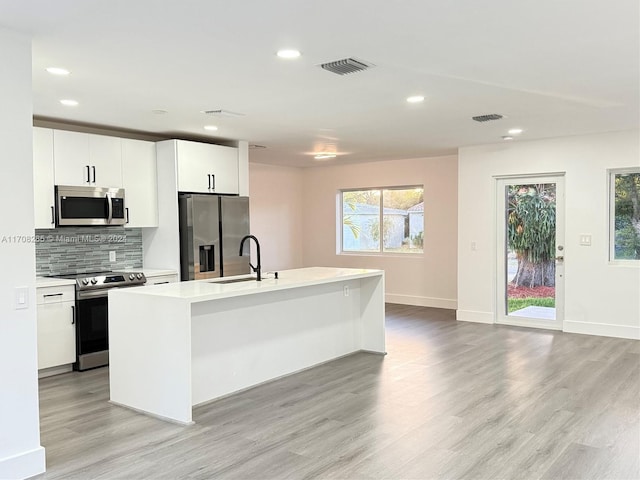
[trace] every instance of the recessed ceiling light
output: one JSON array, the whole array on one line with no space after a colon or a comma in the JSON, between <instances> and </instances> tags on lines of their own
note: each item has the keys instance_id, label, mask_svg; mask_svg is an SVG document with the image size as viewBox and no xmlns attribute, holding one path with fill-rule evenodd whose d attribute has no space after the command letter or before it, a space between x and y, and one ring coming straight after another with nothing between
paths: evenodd
<instances>
[{"instance_id":1,"label":"recessed ceiling light","mask_svg":"<svg viewBox=\"0 0 640 480\"><path fill-rule=\"evenodd\" d=\"M407 102L410 103L419 103L424 101L424 96L417 95L415 96L411 96L406 99Z\"/></svg>"},{"instance_id":2,"label":"recessed ceiling light","mask_svg":"<svg viewBox=\"0 0 640 480\"><path fill-rule=\"evenodd\" d=\"M217 131L218 129L218 127L213 125L207 125L203 127L205 130L212 131Z\"/></svg>"},{"instance_id":3,"label":"recessed ceiling light","mask_svg":"<svg viewBox=\"0 0 640 480\"><path fill-rule=\"evenodd\" d=\"M70 99L64 99L60 100L60 103L66 106L76 106L79 104L78 101Z\"/></svg>"},{"instance_id":4,"label":"recessed ceiling light","mask_svg":"<svg viewBox=\"0 0 640 480\"><path fill-rule=\"evenodd\" d=\"M519 128L515 128L508 130L508 132L511 135L517 135L523 132L523 129Z\"/></svg>"},{"instance_id":5,"label":"recessed ceiling light","mask_svg":"<svg viewBox=\"0 0 640 480\"><path fill-rule=\"evenodd\" d=\"M502 139L506 141L511 140L513 140L513 136L508 136L509 135L505 136L502 136Z\"/></svg>"},{"instance_id":6,"label":"recessed ceiling light","mask_svg":"<svg viewBox=\"0 0 640 480\"><path fill-rule=\"evenodd\" d=\"M314 159L319 160L325 160L333 158L336 158L337 155L332 153L321 153L323 154L318 154L314 156Z\"/></svg>"},{"instance_id":7,"label":"recessed ceiling light","mask_svg":"<svg viewBox=\"0 0 640 480\"><path fill-rule=\"evenodd\" d=\"M278 51L277 54L278 57L286 59L292 59L300 57L301 53L300 51L293 49L284 49Z\"/></svg>"},{"instance_id":8,"label":"recessed ceiling light","mask_svg":"<svg viewBox=\"0 0 640 480\"><path fill-rule=\"evenodd\" d=\"M70 73L70 71L66 69L59 67L49 67L45 70L49 73L55 75L59 75L63 76L71 74Z\"/></svg>"},{"instance_id":9,"label":"recessed ceiling light","mask_svg":"<svg viewBox=\"0 0 640 480\"><path fill-rule=\"evenodd\" d=\"M163 109L153 109L151 112L157 115L163 115L168 113L168 111Z\"/></svg>"}]
</instances>

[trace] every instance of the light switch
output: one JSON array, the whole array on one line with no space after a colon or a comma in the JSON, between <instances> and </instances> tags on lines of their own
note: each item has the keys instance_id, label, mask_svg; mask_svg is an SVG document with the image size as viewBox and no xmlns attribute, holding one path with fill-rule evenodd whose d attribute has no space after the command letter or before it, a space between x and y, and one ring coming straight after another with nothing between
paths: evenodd
<instances>
[{"instance_id":1,"label":"light switch","mask_svg":"<svg viewBox=\"0 0 640 480\"><path fill-rule=\"evenodd\" d=\"M28 287L16 287L15 292L15 309L27 309L29 306L29 296L28 291L29 293Z\"/></svg>"},{"instance_id":2,"label":"light switch","mask_svg":"<svg viewBox=\"0 0 640 480\"><path fill-rule=\"evenodd\" d=\"M580 237L580 245L583 246L591 246L591 242L592 238L591 234L581 234Z\"/></svg>"},{"instance_id":3,"label":"light switch","mask_svg":"<svg viewBox=\"0 0 640 480\"><path fill-rule=\"evenodd\" d=\"M472 241L471 244L471 251L477 251L477 245L476 241Z\"/></svg>"}]
</instances>

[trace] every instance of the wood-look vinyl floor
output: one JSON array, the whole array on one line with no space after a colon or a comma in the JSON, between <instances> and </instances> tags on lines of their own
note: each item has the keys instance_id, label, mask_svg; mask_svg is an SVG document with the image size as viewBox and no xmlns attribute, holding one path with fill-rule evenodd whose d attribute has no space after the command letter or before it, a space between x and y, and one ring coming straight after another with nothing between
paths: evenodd
<instances>
[{"instance_id":1,"label":"wood-look vinyl floor","mask_svg":"<svg viewBox=\"0 0 640 480\"><path fill-rule=\"evenodd\" d=\"M108 403L108 368L65 374L40 380L41 441L47 452L47 472L38 479L419 479L640 479L640 342L636 341L511 327L455 322L454 311L387 304L387 357L358 353L194 409L195 425L186 427L170 424Z\"/></svg>"}]
</instances>

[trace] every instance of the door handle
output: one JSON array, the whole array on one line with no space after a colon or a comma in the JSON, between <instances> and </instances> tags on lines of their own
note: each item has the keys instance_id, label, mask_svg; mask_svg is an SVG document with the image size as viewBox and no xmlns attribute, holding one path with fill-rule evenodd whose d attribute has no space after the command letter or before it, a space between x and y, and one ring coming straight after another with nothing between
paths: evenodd
<instances>
[{"instance_id":1,"label":"door handle","mask_svg":"<svg viewBox=\"0 0 640 480\"><path fill-rule=\"evenodd\" d=\"M113 210L112 201L109 195L105 195L105 198L107 202L108 210L108 214L107 223L111 224L113 214Z\"/></svg>"},{"instance_id":2,"label":"door handle","mask_svg":"<svg viewBox=\"0 0 640 480\"><path fill-rule=\"evenodd\" d=\"M555 260L560 262L564 260L564 256L557 256L556 255Z\"/></svg>"},{"instance_id":3,"label":"door handle","mask_svg":"<svg viewBox=\"0 0 640 480\"><path fill-rule=\"evenodd\" d=\"M55 224L54 206L51 206L51 223L52 225Z\"/></svg>"},{"instance_id":4,"label":"door handle","mask_svg":"<svg viewBox=\"0 0 640 480\"><path fill-rule=\"evenodd\" d=\"M93 183L97 182L96 181L96 167L94 166L92 166L93 178Z\"/></svg>"},{"instance_id":5,"label":"door handle","mask_svg":"<svg viewBox=\"0 0 640 480\"><path fill-rule=\"evenodd\" d=\"M75 324L75 306L71 306L72 312L72 322L70 323Z\"/></svg>"}]
</instances>

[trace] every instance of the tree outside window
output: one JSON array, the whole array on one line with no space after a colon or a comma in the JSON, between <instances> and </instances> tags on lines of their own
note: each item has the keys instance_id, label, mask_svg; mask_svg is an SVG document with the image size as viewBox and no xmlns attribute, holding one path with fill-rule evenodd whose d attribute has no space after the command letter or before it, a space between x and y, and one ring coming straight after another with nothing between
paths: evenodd
<instances>
[{"instance_id":1,"label":"tree outside window","mask_svg":"<svg viewBox=\"0 0 640 480\"><path fill-rule=\"evenodd\" d=\"M610 190L611 196L611 260L640 260L640 167L628 169L611 171L611 186Z\"/></svg>"},{"instance_id":2,"label":"tree outside window","mask_svg":"<svg viewBox=\"0 0 640 480\"><path fill-rule=\"evenodd\" d=\"M342 252L393 253L422 253L424 237L424 206L423 199L424 191L422 186L375 189L345 190L341 192L342 238Z\"/></svg>"}]
</instances>

